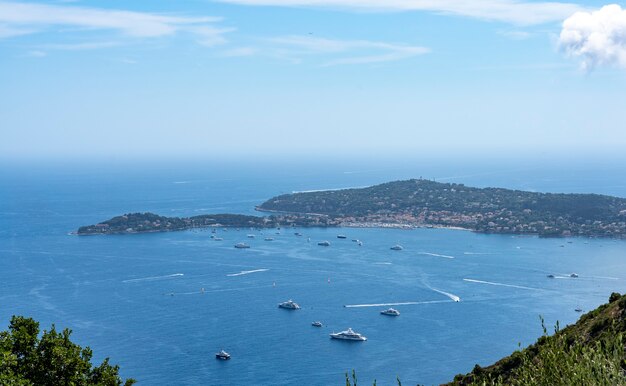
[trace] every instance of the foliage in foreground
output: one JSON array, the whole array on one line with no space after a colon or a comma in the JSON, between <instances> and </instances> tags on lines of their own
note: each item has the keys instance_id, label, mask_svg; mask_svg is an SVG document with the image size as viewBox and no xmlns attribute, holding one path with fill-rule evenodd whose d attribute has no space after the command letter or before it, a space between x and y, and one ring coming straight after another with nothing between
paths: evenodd
<instances>
[{"instance_id":1,"label":"foliage in foreground","mask_svg":"<svg viewBox=\"0 0 626 386\"><path fill-rule=\"evenodd\" d=\"M626 385L626 376L624 372L624 336L620 333L611 337L607 337L588 345L576 341L572 342L566 334L558 334L558 325L554 337L548 337L544 330L544 336L539 340L544 342L539 351L533 356L529 350L518 351L511 356L521 364L505 379L502 375L495 379L488 378L469 383L473 385L493 385L497 386L504 385L516 386L520 385L554 386L585 385L602 385L611 386ZM475 367L474 373L480 375L480 367Z\"/></svg>"},{"instance_id":2,"label":"foliage in foreground","mask_svg":"<svg viewBox=\"0 0 626 386\"><path fill-rule=\"evenodd\" d=\"M557 322L554 335L548 336L542 320L543 334L536 343L501 360L490 366L483 368L477 364L471 373L464 375L457 375L451 385L463 386L470 385L593 385L626 385L626 352L624 348L626 341L626 297L614 292L609 299L609 302L582 316L577 323L560 330Z\"/></svg>"},{"instance_id":3,"label":"foliage in foreground","mask_svg":"<svg viewBox=\"0 0 626 386\"><path fill-rule=\"evenodd\" d=\"M18 316L12 316L8 331L0 331L0 385L23 386L49 386L62 385L85 386L130 386L136 382L132 378L123 382L119 375L119 366L109 364L109 358L105 359L99 366L93 367L91 363L92 351L89 347L83 348L70 340L71 331L68 329L58 332L53 324L49 332L44 330L40 338L39 323L30 318Z\"/></svg>"}]
</instances>

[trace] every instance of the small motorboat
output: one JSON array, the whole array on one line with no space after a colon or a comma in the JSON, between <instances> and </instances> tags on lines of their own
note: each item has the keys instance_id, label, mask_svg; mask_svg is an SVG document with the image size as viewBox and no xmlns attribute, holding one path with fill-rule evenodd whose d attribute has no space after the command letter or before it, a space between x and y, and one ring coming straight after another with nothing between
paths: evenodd
<instances>
[{"instance_id":1,"label":"small motorboat","mask_svg":"<svg viewBox=\"0 0 626 386\"><path fill-rule=\"evenodd\" d=\"M217 359L224 360L229 360L231 357L231 355L225 351L223 350L219 350L221 351L215 354Z\"/></svg>"},{"instance_id":2,"label":"small motorboat","mask_svg":"<svg viewBox=\"0 0 626 386\"><path fill-rule=\"evenodd\" d=\"M251 247L247 244L243 243L238 243L234 245L235 248L240 249L246 249Z\"/></svg>"},{"instance_id":3,"label":"small motorboat","mask_svg":"<svg viewBox=\"0 0 626 386\"><path fill-rule=\"evenodd\" d=\"M551 278L551 279L555 278L555 275L551 274L547 275L547 278Z\"/></svg>"},{"instance_id":4,"label":"small motorboat","mask_svg":"<svg viewBox=\"0 0 626 386\"><path fill-rule=\"evenodd\" d=\"M399 245L395 245L390 248L392 250L398 251L403 250L403 247Z\"/></svg>"},{"instance_id":5,"label":"small motorboat","mask_svg":"<svg viewBox=\"0 0 626 386\"><path fill-rule=\"evenodd\" d=\"M571 273L570 276L572 278L578 278L579 276L579 275L575 273Z\"/></svg>"},{"instance_id":6,"label":"small motorboat","mask_svg":"<svg viewBox=\"0 0 626 386\"><path fill-rule=\"evenodd\" d=\"M312 326L317 327L321 327L323 326L321 322L319 321L314 321L313 323L312 321Z\"/></svg>"},{"instance_id":7,"label":"small motorboat","mask_svg":"<svg viewBox=\"0 0 626 386\"><path fill-rule=\"evenodd\" d=\"M331 245L329 241L321 241L323 242L318 242L319 247L320 246L324 246L327 247Z\"/></svg>"}]
</instances>

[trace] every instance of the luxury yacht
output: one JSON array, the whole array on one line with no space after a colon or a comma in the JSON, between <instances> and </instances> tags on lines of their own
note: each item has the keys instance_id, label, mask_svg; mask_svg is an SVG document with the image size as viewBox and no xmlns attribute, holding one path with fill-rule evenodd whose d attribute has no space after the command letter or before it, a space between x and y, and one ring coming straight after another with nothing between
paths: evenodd
<instances>
[{"instance_id":1,"label":"luxury yacht","mask_svg":"<svg viewBox=\"0 0 626 386\"><path fill-rule=\"evenodd\" d=\"M250 248L251 247L247 244L243 243L238 243L234 245L235 248L242 249Z\"/></svg>"},{"instance_id":2,"label":"luxury yacht","mask_svg":"<svg viewBox=\"0 0 626 386\"><path fill-rule=\"evenodd\" d=\"M394 250L398 251L403 250L403 247L399 245L395 245L389 249Z\"/></svg>"},{"instance_id":3,"label":"luxury yacht","mask_svg":"<svg viewBox=\"0 0 626 386\"><path fill-rule=\"evenodd\" d=\"M223 350L219 350L221 351L215 354L217 359L224 360L229 360L231 357L231 355L225 351Z\"/></svg>"},{"instance_id":4,"label":"luxury yacht","mask_svg":"<svg viewBox=\"0 0 626 386\"><path fill-rule=\"evenodd\" d=\"M340 239L345 239L348 237L344 235L337 235L337 238Z\"/></svg>"},{"instance_id":5,"label":"luxury yacht","mask_svg":"<svg viewBox=\"0 0 626 386\"><path fill-rule=\"evenodd\" d=\"M279 303L278 307L281 308L293 310L297 310L300 309L300 306L296 303L290 299L291 300L289 300L285 302Z\"/></svg>"},{"instance_id":6,"label":"luxury yacht","mask_svg":"<svg viewBox=\"0 0 626 386\"><path fill-rule=\"evenodd\" d=\"M318 245L321 246L329 246L331 245L329 241L321 241L323 242L318 242Z\"/></svg>"},{"instance_id":7,"label":"luxury yacht","mask_svg":"<svg viewBox=\"0 0 626 386\"><path fill-rule=\"evenodd\" d=\"M399 316L400 314L401 313L397 310L393 308L389 308L389 309L381 311L380 313L384 315L395 316Z\"/></svg>"},{"instance_id":8,"label":"luxury yacht","mask_svg":"<svg viewBox=\"0 0 626 386\"><path fill-rule=\"evenodd\" d=\"M332 333L331 332L330 337L334 339L348 340L357 341L364 341L368 339L364 336L360 334L355 332L350 328L348 328L348 330L337 333Z\"/></svg>"},{"instance_id":9,"label":"luxury yacht","mask_svg":"<svg viewBox=\"0 0 626 386\"><path fill-rule=\"evenodd\" d=\"M570 276L572 278L578 278L579 276L579 275L575 273L571 273Z\"/></svg>"},{"instance_id":10,"label":"luxury yacht","mask_svg":"<svg viewBox=\"0 0 626 386\"><path fill-rule=\"evenodd\" d=\"M322 327L323 326L321 322L319 321L314 321L313 323L312 321L312 326L318 327Z\"/></svg>"}]
</instances>

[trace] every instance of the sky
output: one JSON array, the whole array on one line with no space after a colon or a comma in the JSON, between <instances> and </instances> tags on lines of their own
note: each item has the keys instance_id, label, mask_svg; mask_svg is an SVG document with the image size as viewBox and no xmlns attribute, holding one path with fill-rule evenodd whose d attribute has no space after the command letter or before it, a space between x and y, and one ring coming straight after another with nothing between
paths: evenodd
<instances>
[{"instance_id":1,"label":"sky","mask_svg":"<svg viewBox=\"0 0 626 386\"><path fill-rule=\"evenodd\" d=\"M432 155L453 154L471 157L486 154L532 156L536 154L621 154L626 144L626 5L601 1L459 0L268 0L110 1L72 0L19 2L0 0L0 159L16 159L235 156L315 156Z\"/></svg>"}]
</instances>

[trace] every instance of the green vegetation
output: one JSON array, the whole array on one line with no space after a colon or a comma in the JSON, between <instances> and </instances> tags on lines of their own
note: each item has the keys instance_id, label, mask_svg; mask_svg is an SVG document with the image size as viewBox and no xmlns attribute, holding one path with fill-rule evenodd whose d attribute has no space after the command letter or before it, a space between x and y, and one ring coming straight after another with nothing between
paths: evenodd
<instances>
[{"instance_id":1,"label":"green vegetation","mask_svg":"<svg viewBox=\"0 0 626 386\"><path fill-rule=\"evenodd\" d=\"M495 188L474 188L459 184L441 183L420 179L391 182L365 188L288 194L272 198L259 206L257 210L299 214L310 213L328 216L344 225L379 226L389 225L412 226L451 226L489 233L537 234L546 237L561 236L626 237L626 199L594 194L563 194L541 193Z\"/></svg>"},{"instance_id":2,"label":"green vegetation","mask_svg":"<svg viewBox=\"0 0 626 386\"><path fill-rule=\"evenodd\" d=\"M119 234L176 231L198 228L219 227L248 228L270 228L284 226L296 226L305 227L318 226L322 227L337 225L326 217L302 215L285 215L264 217L233 214L224 214L202 215L186 218L160 216L152 213L130 213L93 225L79 227L77 235L112 234Z\"/></svg>"},{"instance_id":3,"label":"green vegetation","mask_svg":"<svg viewBox=\"0 0 626 386\"><path fill-rule=\"evenodd\" d=\"M119 377L119 367L115 365L110 365L108 358L95 368L91 365L92 351L88 347L84 348L70 341L71 330L66 329L61 332L57 332L54 326L48 331L44 331L40 337L39 323L30 318L15 316L11 320L8 331L0 331L0 385L23 386L56 386L61 385L84 386L130 386L136 382L132 379L124 381Z\"/></svg>"},{"instance_id":4,"label":"green vegetation","mask_svg":"<svg viewBox=\"0 0 626 386\"><path fill-rule=\"evenodd\" d=\"M626 297L615 293L610 296L609 303L582 316L577 323L562 330L556 324L554 336L548 336L545 326L543 336L534 344L505 358L486 368L476 365L470 374L457 375L449 385L543 385L547 386L572 385L626 385L626 357L624 348L626 333Z\"/></svg>"}]
</instances>

